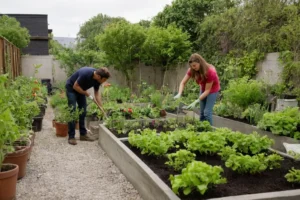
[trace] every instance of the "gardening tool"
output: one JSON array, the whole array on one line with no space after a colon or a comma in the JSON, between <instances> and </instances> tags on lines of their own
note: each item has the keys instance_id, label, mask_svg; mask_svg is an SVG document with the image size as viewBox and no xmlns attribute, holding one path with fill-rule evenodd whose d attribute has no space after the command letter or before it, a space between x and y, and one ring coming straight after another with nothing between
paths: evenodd
<instances>
[{"instance_id":1,"label":"gardening tool","mask_svg":"<svg viewBox=\"0 0 300 200\"><path fill-rule=\"evenodd\" d=\"M184 103L180 102L177 108L177 114L176 112L177 117L176 115L177 121L178 123L178 116L181 111L182 114L183 110L183 107L186 105Z\"/></svg>"},{"instance_id":2,"label":"gardening tool","mask_svg":"<svg viewBox=\"0 0 300 200\"><path fill-rule=\"evenodd\" d=\"M107 119L108 118L104 110L98 103L95 98L92 98L94 97L90 95L89 98L93 100L93 101L103 113L105 118Z\"/></svg>"},{"instance_id":3,"label":"gardening tool","mask_svg":"<svg viewBox=\"0 0 300 200\"><path fill-rule=\"evenodd\" d=\"M179 112L185 113L187 113L182 110L185 110L187 106L183 103L181 102L180 102L177 108L177 122L178 120L178 116ZM192 115L193 119L194 121L195 119L195 113L193 108L193 117Z\"/></svg>"}]
</instances>

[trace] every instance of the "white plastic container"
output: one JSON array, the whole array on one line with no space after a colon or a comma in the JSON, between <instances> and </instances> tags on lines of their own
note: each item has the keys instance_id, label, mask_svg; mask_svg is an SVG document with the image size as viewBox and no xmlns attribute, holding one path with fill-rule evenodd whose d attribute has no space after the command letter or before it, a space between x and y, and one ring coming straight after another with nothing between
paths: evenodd
<instances>
[{"instance_id":1,"label":"white plastic container","mask_svg":"<svg viewBox=\"0 0 300 200\"><path fill-rule=\"evenodd\" d=\"M297 107L298 105L298 101L295 99L277 99L276 109L274 110L279 111L286 109L284 108L291 107Z\"/></svg>"}]
</instances>

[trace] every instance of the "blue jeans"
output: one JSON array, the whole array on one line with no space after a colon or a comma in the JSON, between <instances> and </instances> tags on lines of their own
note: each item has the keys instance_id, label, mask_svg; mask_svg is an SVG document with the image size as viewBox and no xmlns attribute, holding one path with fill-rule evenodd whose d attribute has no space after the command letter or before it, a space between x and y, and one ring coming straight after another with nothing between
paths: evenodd
<instances>
[{"instance_id":1,"label":"blue jeans","mask_svg":"<svg viewBox=\"0 0 300 200\"><path fill-rule=\"evenodd\" d=\"M73 111L75 111L76 107L76 103L78 104L78 108L83 110L82 114L79 117L79 127L80 135L86 135L87 131L85 127L85 123L84 122L86 114L86 108L87 106L86 99L85 95L80 94L74 90L73 89L73 88L66 87L66 92L68 100L68 104L70 108L71 106ZM69 139L75 138L75 128L76 122L74 121L68 123L68 131Z\"/></svg>"},{"instance_id":2,"label":"blue jeans","mask_svg":"<svg viewBox=\"0 0 300 200\"><path fill-rule=\"evenodd\" d=\"M200 121L208 121L212 126L212 120L213 108L216 101L217 97L219 93L220 92L217 92L209 94L206 98L201 101L200 102Z\"/></svg>"}]
</instances>

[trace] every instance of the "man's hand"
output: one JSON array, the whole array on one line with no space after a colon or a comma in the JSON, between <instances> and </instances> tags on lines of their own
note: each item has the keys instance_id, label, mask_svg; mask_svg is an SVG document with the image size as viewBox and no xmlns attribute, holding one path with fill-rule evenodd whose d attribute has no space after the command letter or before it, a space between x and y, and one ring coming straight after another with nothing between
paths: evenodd
<instances>
[{"instance_id":1,"label":"man's hand","mask_svg":"<svg viewBox=\"0 0 300 200\"><path fill-rule=\"evenodd\" d=\"M92 95L87 96L92 100L94 99Z\"/></svg>"},{"instance_id":2,"label":"man's hand","mask_svg":"<svg viewBox=\"0 0 300 200\"><path fill-rule=\"evenodd\" d=\"M178 99L182 96L181 95L179 92L175 97L174 95L174 100Z\"/></svg>"},{"instance_id":3,"label":"man's hand","mask_svg":"<svg viewBox=\"0 0 300 200\"><path fill-rule=\"evenodd\" d=\"M195 100L194 102L187 106L184 106L183 109L194 109L196 105L196 104L200 102L200 99Z\"/></svg>"}]
</instances>

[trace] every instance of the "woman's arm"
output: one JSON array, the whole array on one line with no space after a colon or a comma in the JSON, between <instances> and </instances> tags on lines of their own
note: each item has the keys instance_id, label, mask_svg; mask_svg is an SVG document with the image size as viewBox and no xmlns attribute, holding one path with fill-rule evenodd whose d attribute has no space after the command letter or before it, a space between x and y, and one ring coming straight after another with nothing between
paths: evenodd
<instances>
[{"instance_id":1,"label":"woman's arm","mask_svg":"<svg viewBox=\"0 0 300 200\"><path fill-rule=\"evenodd\" d=\"M186 74L182 80L180 84L178 94L180 94L181 95L187 82L190 78L191 77Z\"/></svg>"},{"instance_id":2,"label":"woman's arm","mask_svg":"<svg viewBox=\"0 0 300 200\"><path fill-rule=\"evenodd\" d=\"M200 101L206 98L209 94L213 84L213 82L209 82L211 83L206 83L205 87L205 91L200 95L200 98L199 96Z\"/></svg>"}]
</instances>

